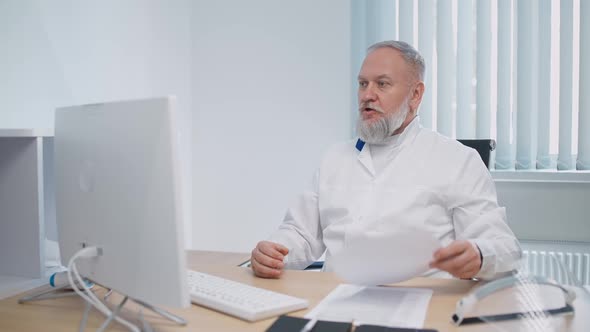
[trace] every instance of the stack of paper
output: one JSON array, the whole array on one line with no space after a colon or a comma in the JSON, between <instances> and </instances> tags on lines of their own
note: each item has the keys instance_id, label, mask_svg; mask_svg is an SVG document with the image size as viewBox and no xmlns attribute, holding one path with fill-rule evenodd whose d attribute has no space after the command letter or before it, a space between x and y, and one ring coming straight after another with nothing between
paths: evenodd
<instances>
[{"instance_id":1,"label":"stack of paper","mask_svg":"<svg viewBox=\"0 0 590 332\"><path fill-rule=\"evenodd\" d=\"M352 322L356 325L369 324L393 327L419 328L423 326L428 304L432 295L432 290L428 289L393 287L371 287L342 284L335 289L304 317L311 319L315 318L326 321L345 322Z\"/></svg>"}]
</instances>

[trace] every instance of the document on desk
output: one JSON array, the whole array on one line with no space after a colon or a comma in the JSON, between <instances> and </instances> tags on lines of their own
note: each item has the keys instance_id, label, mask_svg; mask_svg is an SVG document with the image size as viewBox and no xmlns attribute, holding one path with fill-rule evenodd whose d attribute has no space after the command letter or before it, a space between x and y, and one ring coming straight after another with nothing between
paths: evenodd
<instances>
[{"instance_id":1,"label":"document on desk","mask_svg":"<svg viewBox=\"0 0 590 332\"><path fill-rule=\"evenodd\" d=\"M305 318L339 322L349 322L354 321L356 325L369 324L393 327L422 328L430 299L432 295L432 290L428 289L380 286L362 286L347 284L341 284L317 305Z\"/></svg>"},{"instance_id":2,"label":"document on desk","mask_svg":"<svg viewBox=\"0 0 590 332\"><path fill-rule=\"evenodd\" d=\"M429 270L429 263L432 259L434 253L441 245L432 233L424 230L412 228L399 230L394 233L386 234L377 233L364 235L348 242L345 248L331 257L331 265L334 272L348 283L363 285L380 285L400 282L420 275Z\"/></svg>"}]
</instances>

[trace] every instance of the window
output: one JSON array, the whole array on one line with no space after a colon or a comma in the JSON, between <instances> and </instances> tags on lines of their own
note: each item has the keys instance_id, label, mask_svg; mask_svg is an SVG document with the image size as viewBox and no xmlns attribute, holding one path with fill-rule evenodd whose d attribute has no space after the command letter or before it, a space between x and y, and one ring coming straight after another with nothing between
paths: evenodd
<instances>
[{"instance_id":1,"label":"window","mask_svg":"<svg viewBox=\"0 0 590 332\"><path fill-rule=\"evenodd\" d=\"M419 0L377 1L353 2L353 76L357 73L367 47L377 41L389 39L403 40L415 46L423 55L427 63L426 81L427 89L419 112L422 125L454 138L494 138L497 142L495 169L529 169L590 170L590 21L590 2L577 0L540 1L488 0Z\"/></svg>"}]
</instances>

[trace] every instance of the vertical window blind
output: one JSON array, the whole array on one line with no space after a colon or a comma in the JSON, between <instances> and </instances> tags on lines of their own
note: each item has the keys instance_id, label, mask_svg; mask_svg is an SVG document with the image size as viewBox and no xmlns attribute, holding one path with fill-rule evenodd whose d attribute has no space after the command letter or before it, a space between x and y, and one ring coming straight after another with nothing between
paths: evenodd
<instances>
[{"instance_id":1,"label":"vertical window blind","mask_svg":"<svg viewBox=\"0 0 590 332\"><path fill-rule=\"evenodd\" d=\"M497 141L495 169L525 169L590 170L590 1L574 0L386 0L352 1L352 60L354 82L368 46L378 41L390 39L403 40L415 46L426 59L426 90L419 113L422 125L454 138L493 138ZM352 89L356 98L356 84Z\"/></svg>"}]
</instances>

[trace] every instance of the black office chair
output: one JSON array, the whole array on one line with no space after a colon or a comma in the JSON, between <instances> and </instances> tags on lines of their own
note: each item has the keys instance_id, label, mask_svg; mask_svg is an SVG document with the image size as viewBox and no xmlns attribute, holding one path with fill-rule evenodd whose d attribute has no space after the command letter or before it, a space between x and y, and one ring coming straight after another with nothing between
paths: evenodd
<instances>
[{"instance_id":1,"label":"black office chair","mask_svg":"<svg viewBox=\"0 0 590 332\"><path fill-rule=\"evenodd\" d=\"M495 140L491 139L458 139L458 141L466 146L470 147L476 150L479 154L486 167L489 168L490 157L491 151L495 150L496 144Z\"/></svg>"}]
</instances>

